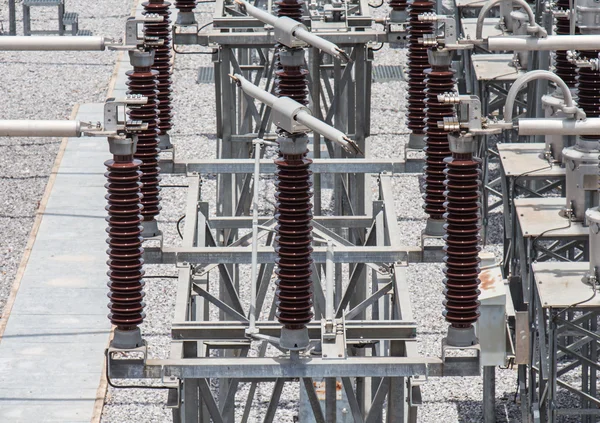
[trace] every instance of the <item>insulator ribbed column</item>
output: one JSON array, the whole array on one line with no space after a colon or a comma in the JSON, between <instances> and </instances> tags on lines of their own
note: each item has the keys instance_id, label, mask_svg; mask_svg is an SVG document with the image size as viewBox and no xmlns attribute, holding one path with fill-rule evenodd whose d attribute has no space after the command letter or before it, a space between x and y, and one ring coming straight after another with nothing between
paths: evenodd
<instances>
[{"instance_id":1,"label":"insulator ribbed column","mask_svg":"<svg viewBox=\"0 0 600 423\"><path fill-rule=\"evenodd\" d=\"M304 0L279 0L275 2L277 8L276 13L278 17L287 17L295 20L301 23L303 15L303 10Z\"/></svg>"},{"instance_id":2,"label":"insulator ribbed column","mask_svg":"<svg viewBox=\"0 0 600 423\"><path fill-rule=\"evenodd\" d=\"M313 160L307 159L305 153L300 155L282 154L275 162L277 167L276 176L276 227L277 277L277 319L288 329L303 329L312 320L312 287L311 276L312 228L310 224L312 219L311 188L312 184L310 180L312 172L308 169Z\"/></svg>"},{"instance_id":3,"label":"insulator ribbed column","mask_svg":"<svg viewBox=\"0 0 600 423\"><path fill-rule=\"evenodd\" d=\"M144 274L143 265L142 230L142 216L140 170L141 161L134 159L133 155L114 155L112 159L104 162L108 170L105 174L107 193L106 197L108 205L106 206L108 227L106 231L108 235L107 243L109 247L107 251L109 258L107 262L109 269L107 274L109 278L108 286L110 290L108 296L110 300L108 307L110 311L109 318L112 324L116 325L121 337L126 333L140 332L138 328L144 319L144 283L142 279ZM115 333L115 341L123 346L123 340L118 338ZM137 340L128 346L126 339L125 344L129 348L137 346ZM134 339L140 336L133 334Z\"/></svg>"},{"instance_id":4,"label":"insulator ribbed column","mask_svg":"<svg viewBox=\"0 0 600 423\"><path fill-rule=\"evenodd\" d=\"M450 67L445 65L435 66L425 71L426 76L425 105L426 109L425 132L425 160L426 164L424 168L425 180L424 209L429 217L426 233L430 235L443 235L441 225L445 211L444 184L445 177L444 172L446 166L444 159L451 155L448 139L448 131L438 127L438 122L443 122L445 117L451 117L455 115L454 105L447 103L441 103L437 100L439 94L454 92L454 75ZM436 58L432 56L432 60Z\"/></svg>"},{"instance_id":5,"label":"insulator ribbed column","mask_svg":"<svg viewBox=\"0 0 600 423\"><path fill-rule=\"evenodd\" d=\"M196 6L196 0L176 0L175 3L175 7L181 12L188 13L193 12Z\"/></svg>"},{"instance_id":6,"label":"insulator ribbed column","mask_svg":"<svg viewBox=\"0 0 600 423\"><path fill-rule=\"evenodd\" d=\"M585 112L588 118L595 117L593 118L600 117L600 70L595 70L592 68L586 67L582 67L578 69L577 83L576 85L578 92L578 104ZM595 51L583 51L580 53L582 57L590 59L597 59L600 53L600 49ZM581 136L581 139L588 140L595 140L600 139L600 133L599 135L585 136Z\"/></svg>"},{"instance_id":7,"label":"insulator ribbed column","mask_svg":"<svg viewBox=\"0 0 600 423\"><path fill-rule=\"evenodd\" d=\"M426 35L433 33L433 23L419 21L417 17L421 14L434 12L434 2L418 0L411 3L408 8L409 17L408 70L408 88L408 103L407 126L412 132L414 138L422 138L424 134L424 129L425 125L424 121L426 117L424 109L425 92L425 77L424 70L430 67L427 53L428 47L420 44L418 40ZM419 143L415 140L415 145Z\"/></svg>"},{"instance_id":8,"label":"insulator ribbed column","mask_svg":"<svg viewBox=\"0 0 600 423\"><path fill-rule=\"evenodd\" d=\"M148 98L148 104L128 111L129 119L143 122L148 124L147 130L138 132L138 140L135 158L142 161L141 167L142 175L141 179L143 196L142 203L144 207L142 214L144 218L144 237L160 235L155 217L160 213L161 208L160 203L161 199L159 183L161 179L159 163L159 127L158 110L159 102L158 98L157 81L158 71L151 69L154 52L145 52L135 51L130 53L133 69L127 72L128 80L127 85L129 89L127 93L141 95Z\"/></svg>"},{"instance_id":9,"label":"insulator ribbed column","mask_svg":"<svg viewBox=\"0 0 600 423\"><path fill-rule=\"evenodd\" d=\"M570 88L574 88L576 84L577 66L571 63L567 59L567 52L563 50L560 51L556 51L555 58L555 72ZM570 35L570 20L565 17L556 17L556 35ZM557 10L569 10L569 0L557 0L556 4ZM579 28L575 26L575 34L580 34Z\"/></svg>"},{"instance_id":10,"label":"insulator ribbed column","mask_svg":"<svg viewBox=\"0 0 600 423\"><path fill-rule=\"evenodd\" d=\"M406 10L408 6L408 1L406 0L389 0L388 3L390 7L392 10L401 12Z\"/></svg>"},{"instance_id":11,"label":"insulator ribbed column","mask_svg":"<svg viewBox=\"0 0 600 423\"><path fill-rule=\"evenodd\" d=\"M152 69L158 71L157 79L158 81L157 87L159 92L158 96L159 104L158 106L160 123L159 128L161 137L164 137L171 128L172 114L171 98L172 92L172 78L171 27L170 12L169 8L171 3L161 0L151 0L142 4L146 13L156 14L163 17L164 21L156 23L144 23L145 34L162 40L163 44L155 47L155 54L154 63ZM161 144L161 148L166 148L170 146L170 142L166 141Z\"/></svg>"},{"instance_id":12,"label":"insulator ribbed column","mask_svg":"<svg viewBox=\"0 0 600 423\"><path fill-rule=\"evenodd\" d=\"M451 326L458 329L464 329L471 328L479 316L479 280L480 224L481 171L480 169L481 159L473 157L472 153L452 153L452 156L445 159L446 168L445 172L446 178L444 185L447 189L444 193L446 200L444 205L447 211L444 215L446 222L444 226L446 233L444 239L446 243L444 250L447 254L444 258L445 265L444 316Z\"/></svg>"}]
</instances>

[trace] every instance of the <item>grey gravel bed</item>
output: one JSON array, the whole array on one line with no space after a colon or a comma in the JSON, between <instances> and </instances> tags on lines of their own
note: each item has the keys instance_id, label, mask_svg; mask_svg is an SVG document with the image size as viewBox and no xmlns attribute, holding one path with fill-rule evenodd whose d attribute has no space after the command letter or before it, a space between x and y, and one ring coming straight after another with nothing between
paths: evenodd
<instances>
[{"instance_id":1,"label":"grey gravel bed","mask_svg":"<svg viewBox=\"0 0 600 423\"><path fill-rule=\"evenodd\" d=\"M102 102L106 97L108 84L111 77L116 57L115 52L0 52L0 119L68 119L76 103ZM31 230L37 207L42 196L61 141L55 138L1 138L0 143L0 194L2 210L0 217L0 312L2 313ZM124 18L128 16L132 2L119 0L105 0L101 2L92 2L85 0L68 0L66 10L80 14L80 28L93 30L94 34L120 38L124 28ZM32 28L46 29L57 26L56 12L48 8L36 8L33 15ZM8 19L7 0L0 0L0 20L4 29L8 32ZM17 2L18 34L22 34L21 9L22 2Z\"/></svg>"},{"instance_id":2,"label":"grey gravel bed","mask_svg":"<svg viewBox=\"0 0 600 423\"><path fill-rule=\"evenodd\" d=\"M0 112L1 118L67 118L76 102L98 102L104 100L115 57L114 53L20 53L0 54L2 97ZM3 229L0 245L0 312L11 285L60 141L56 139L2 139L0 143L0 195L3 207L0 220ZM178 55L173 77L175 93L174 100L176 114L172 134L179 158L216 157L214 85L195 83L198 66L211 66L210 55ZM422 386L424 403L419 412L420 422L481 422L481 378L432 378ZM418 349L422 355L439 356L441 339L447 329L442 317L442 273L440 264L414 264L409 267L408 276L414 314L420 325ZM406 82L373 84L371 155L376 158L399 156L407 139L405 124L406 102ZM146 281L147 319L142 328L149 345L149 356L166 359L169 353L169 335L176 290L176 279L150 279ZM107 393L102 422L170 422L171 411L165 407L165 392L150 390L111 390ZM425 220L421 205L421 184L417 175L395 175L392 180L402 241L409 245L417 245ZM113 0L98 2L68 0L67 10L81 13L81 27L102 35L121 37L124 19L129 14L129 2ZM184 213L186 189L164 188L163 193L163 210L159 218L166 245L180 245L175 223ZM517 379L513 370L497 370L497 421L519 421L518 408L512 401ZM289 386L284 390L277 418L279 422L292 422L296 409L297 388ZM375 54L375 65L405 65L406 50L385 47ZM272 385L265 383L258 391L252 418L263 418ZM489 251L500 253L502 216L493 215ZM261 214L272 214L272 180L263 177L264 189L261 193ZM203 201L209 201L214 215L215 177L207 177L203 182ZM176 275L174 266L147 266L147 275ZM42 12L35 16L35 25L53 25L52 13ZM198 20L207 23L212 11L212 4L199 6ZM181 176L164 176L163 185L187 184L186 178ZM236 399L236 407L241 408L248 388L245 383ZM247 301L249 287L243 284L240 295ZM7 29L5 8L0 14ZM325 201L324 210L331 209L331 201ZM375 10L376 15L385 13L385 7ZM242 275L249 274L249 270L243 267ZM267 301L274 294L271 289Z\"/></svg>"}]
</instances>

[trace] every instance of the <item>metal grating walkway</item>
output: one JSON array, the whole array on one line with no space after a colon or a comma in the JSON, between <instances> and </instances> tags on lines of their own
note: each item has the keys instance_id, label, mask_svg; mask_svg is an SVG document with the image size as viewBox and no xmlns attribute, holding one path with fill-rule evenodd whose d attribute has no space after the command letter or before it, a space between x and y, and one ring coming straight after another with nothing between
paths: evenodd
<instances>
[{"instance_id":1,"label":"metal grating walkway","mask_svg":"<svg viewBox=\"0 0 600 423\"><path fill-rule=\"evenodd\" d=\"M373 70L372 74L373 82L377 83L395 81L401 81L405 80L403 71L402 66L392 65L380 65L376 66L373 66Z\"/></svg>"}]
</instances>

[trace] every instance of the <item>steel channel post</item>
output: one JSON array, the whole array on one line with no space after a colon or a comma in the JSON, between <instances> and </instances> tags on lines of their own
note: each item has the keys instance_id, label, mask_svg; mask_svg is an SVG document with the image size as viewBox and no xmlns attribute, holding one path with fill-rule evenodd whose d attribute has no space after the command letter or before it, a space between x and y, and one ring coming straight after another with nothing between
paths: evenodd
<instances>
[{"instance_id":1,"label":"steel channel post","mask_svg":"<svg viewBox=\"0 0 600 423\"><path fill-rule=\"evenodd\" d=\"M321 90L320 71L321 59L320 50L316 48L310 48L310 73L312 77L312 84L310 92L312 104L312 109L313 113L316 117L321 118ZM314 208L313 208L315 216L321 216L321 211L322 196L321 187L321 175L313 172L314 199L313 197ZM313 131L313 155L314 159L321 159L321 135Z\"/></svg>"},{"instance_id":2,"label":"steel channel post","mask_svg":"<svg viewBox=\"0 0 600 423\"><path fill-rule=\"evenodd\" d=\"M9 35L14 36L16 36L16 11L15 0L8 0L9 18Z\"/></svg>"},{"instance_id":3,"label":"steel channel post","mask_svg":"<svg viewBox=\"0 0 600 423\"><path fill-rule=\"evenodd\" d=\"M495 408L495 366L483 366L483 403L484 423L496 423Z\"/></svg>"},{"instance_id":4,"label":"steel channel post","mask_svg":"<svg viewBox=\"0 0 600 423\"><path fill-rule=\"evenodd\" d=\"M222 119L222 137L220 141L221 148L219 158L229 159L234 158L233 145L231 137L235 132L234 128L236 121L236 96L235 89L229 77L231 62L231 57L234 53L230 46L223 46L221 49L221 57L222 107L223 112ZM234 178L232 174L220 174L218 181L217 214L225 216L232 216L234 208L236 192ZM220 404L226 399L229 386L229 380L225 379L219 379L219 391L218 398ZM230 305L232 302L230 297L227 292L222 276L220 278L219 299ZM224 421L228 423L233 423L233 412L224 411L223 416ZM223 242L229 238L230 231L227 230L220 233L221 239L217 239L217 243ZM219 311L219 320L228 320L229 316L222 311ZM230 355L232 351L226 350L220 350L219 355L226 357ZM233 267L228 264L227 268L231 276Z\"/></svg>"}]
</instances>

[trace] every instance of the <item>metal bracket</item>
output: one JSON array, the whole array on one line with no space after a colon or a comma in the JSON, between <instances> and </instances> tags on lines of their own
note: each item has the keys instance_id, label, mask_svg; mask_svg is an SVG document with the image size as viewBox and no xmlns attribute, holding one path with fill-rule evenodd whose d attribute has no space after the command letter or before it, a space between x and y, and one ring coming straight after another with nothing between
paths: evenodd
<instances>
[{"instance_id":1,"label":"metal bracket","mask_svg":"<svg viewBox=\"0 0 600 423\"><path fill-rule=\"evenodd\" d=\"M345 325L344 317L330 321L322 318L321 322L322 327L321 331L322 357L325 359L344 359L347 357L346 348Z\"/></svg>"}]
</instances>

